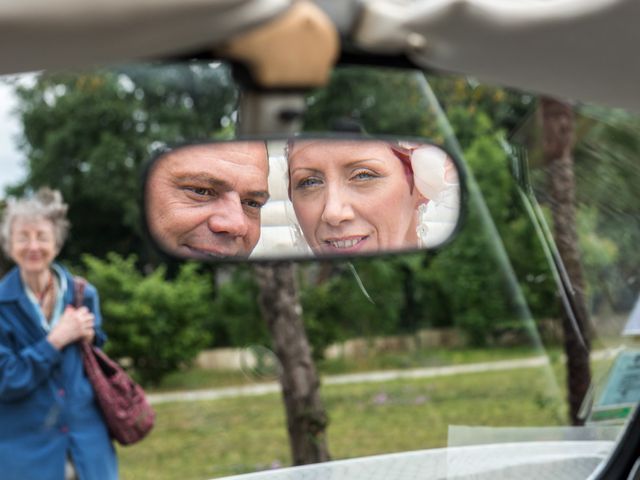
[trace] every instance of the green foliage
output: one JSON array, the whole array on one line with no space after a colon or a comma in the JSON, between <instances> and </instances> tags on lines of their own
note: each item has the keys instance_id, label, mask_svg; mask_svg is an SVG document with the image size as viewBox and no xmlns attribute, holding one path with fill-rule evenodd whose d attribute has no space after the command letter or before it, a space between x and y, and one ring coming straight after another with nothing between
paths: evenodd
<instances>
[{"instance_id":1,"label":"green foliage","mask_svg":"<svg viewBox=\"0 0 640 480\"><path fill-rule=\"evenodd\" d=\"M580 133L576 147L575 162L576 193L578 228L585 272L593 310L597 312L606 306L605 311L628 312L636 301L639 283L637 272L640 261L640 191L637 186L640 173L637 160L640 149L640 119L621 111L588 107L579 111L577 117Z\"/></svg>"},{"instance_id":2,"label":"green foliage","mask_svg":"<svg viewBox=\"0 0 640 480\"><path fill-rule=\"evenodd\" d=\"M316 358L321 358L324 348L334 342L358 336L370 337L376 335L392 334L396 332L403 292L399 277L400 273L391 262L381 260L355 261L353 267L363 283L367 294L361 290L351 269L345 263L324 264L319 272L315 265L303 271L301 286L301 300L303 308L305 325Z\"/></svg>"},{"instance_id":3,"label":"green foliage","mask_svg":"<svg viewBox=\"0 0 640 480\"><path fill-rule=\"evenodd\" d=\"M618 260L619 249L615 242L608 238L599 236L597 227L598 213L595 207L581 209L578 213L577 220L577 226L579 233L580 247L583 257L583 261L588 271L600 270L609 266Z\"/></svg>"},{"instance_id":4,"label":"green foliage","mask_svg":"<svg viewBox=\"0 0 640 480\"><path fill-rule=\"evenodd\" d=\"M480 86L460 77L429 79L445 109L452 128L464 149L464 159L476 179L501 238L494 237L490 226L478 211L477 198L469 200L466 223L457 240L435 255L409 255L383 260L353 262L374 303L369 302L344 264L334 267L332 275L320 282L303 284L303 303L307 325L316 352L331 342L354 336L408 333L425 326L456 326L465 331L472 343L483 345L507 330L515 330L527 337L525 322L513 301L512 288L507 279L508 265L502 265L495 246L503 243L535 318L543 318L556 314L555 285L533 227L525 212L509 169L509 160L503 146L503 129L514 129L531 104L531 97L497 88ZM305 128L309 130L332 129L338 119L348 118L357 121L369 133L419 135L438 141L446 141L446 130L428 93L428 86L415 74L399 71L366 71L353 67L334 72L330 85L310 96Z\"/></svg>"},{"instance_id":5,"label":"green foliage","mask_svg":"<svg viewBox=\"0 0 640 480\"><path fill-rule=\"evenodd\" d=\"M640 263L640 250L636 247L640 241L640 197L637 185L640 172L637 159L640 148L640 122L637 118L622 111L588 106L575 109L575 119L576 141L573 153L574 157L573 174L575 181L576 226L588 300L592 315L605 316L613 312L627 313L632 307L637 297L638 287L637 267ZM550 169L542 160L540 147L528 145L532 184L538 199L545 208L550 208L549 179ZM532 140L539 137L540 125L532 121L524 135ZM548 223L552 226L551 215L547 215Z\"/></svg>"},{"instance_id":6,"label":"green foliage","mask_svg":"<svg viewBox=\"0 0 640 480\"><path fill-rule=\"evenodd\" d=\"M135 268L136 256L124 258L112 252L105 261L89 255L83 257L87 278L99 290L105 330L109 337L106 347L108 353L116 358L127 357L131 359L135 372L144 383L158 383L163 376L188 364L210 341L210 334L206 327L207 319L211 314L210 308L212 288L209 278L198 272L196 264L184 264L171 282L167 281L165 268L161 267L144 276Z\"/></svg>"},{"instance_id":7,"label":"green foliage","mask_svg":"<svg viewBox=\"0 0 640 480\"><path fill-rule=\"evenodd\" d=\"M509 133L515 130L526 117L535 103L533 97L527 93L509 90L503 88L479 83L470 77L447 75L428 76L429 83L455 131L457 139L464 149L468 148L478 137L486 134L494 135L498 129Z\"/></svg>"},{"instance_id":8,"label":"green foliage","mask_svg":"<svg viewBox=\"0 0 640 480\"><path fill-rule=\"evenodd\" d=\"M18 195L45 185L59 189L70 206L69 216L73 229L62 255L73 260L88 252L103 258L110 250L123 254L135 253L146 263L150 254L143 240L139 208L141 197L141 172L155 150L162 145L214 138L224 126L229 124L235 105L236 93L227 68L206 68L193 63L170 67L148 65L69 73L41 73L33 85L18 87L19 107L24 133L22 148L27 157L28 173L24 181L10 189L9 193Z\"/></svg>"},{"instance_id":9,"label":"green foliage","mask_svg":"<svg viewBox=\"0 0 640 480\"><path fill-rule=\"evenodd\" d=\"M406 136L422 136L437 142L443 141L443 134L438 123L440 119L425 92L426 85L422 72L390 69L367 69L360 67L344 67L333 72L330 83L325 87L310 94L307 99L308 110L305 116L304 129L308 131L335 131L343 120L350 120L357 123L368 134L400 134Z\"/></svg>"},{"instance_id":10,"label":"green foliage","mask_svg":"<svg viewBox=\"0 0 640 480\"><path fill-rule=\"evenodd\" d=\"M503 243L529 306L536 318L544 318L556 312L555 285L533 227L527 217L518 195L515 183L508 170L507 154L501 146L499 133L491 135L479 135L465 151L465 159L484 195L484 199L501 238L495 236L478 209L478 203L474 201L468 203L469 208L464 228L456 240L433 259L428 269L420 274L425 280L439 286L447 300L446 309L450 312L454 324L466 332L470 343L482 346L506 330L515 330L526 337L526 325L513 301L510 284L505 269L510 267L501 264L497 248ZM479 114L478 124L490 123L487 116Z\"/></svg>"},{"instance_id":11,"label":"green foliage","mask_svg":"<svg viewBox=\"0 0 640 480\"><path fill-rule=\"evenodd\" d=\"M207 321L207 329L214 333L214 341L210 346L232 346L245 347L256 344L261 345L269 343L269 338L265 322L262 319L257 300L259 290L251 268L247 266L237 266L217 272L218 282L215 299L211 306L211 313Z\"/></svg>"},{"instance_id":12,"label":"green foliage","mask_svg":"<svg viewBox=\"0 0 640 480\"><path fill-rule=\"evenodd\" d=\"M496 267L491 238L484 233L482 227L475 214L470 214L467 225L467 231L475 230L474 234L464 234L448 249L434 259L428 271L423 272L423 276L440 285L446 295L454 324L463 330L467 335L468 341L473 345L485 345L501 325L514 319L514 314L508 299L505 281L502 273Z\"/></svg>"},{"instance_id":13,"label":"green foliage","mask_svg":"<svg viewBox=\"0 0 640 480\"><path fill-rule=\"evenodd\" d=\"M19 89L25 136L23 148L29 159L29 177L12 191L18 193L45 184L61 189L69 204L73 233L63 254L72 260L87 251L100 258L112 251L125 255L136 253L142 266L150 263L150 254L145 248L139 221L140 171L154 149L163 144L226 136L233 133L236 93L227 68L188 64L169 68L127 67L89 73L40 75L34 85ZM435 255L411 255L353 263L373 303L364 295L346 264L334 263L329 275L318 274L319 265L304 265L300 284L305 322L317 357L328 343L354 336L409 333L423 326L461 326L477 344L489 341L493 331L514 323L514 307L509 302L503 276L492 253L494 239L487 232L487 226L471 205L466 225L458 240ZM519 205L498 131L514 127L531 102L529 97L497 88L479 86L459 77L431 79L472 169L536 317L552 313L554 287L530 224ZM333 130L340 119L356 120L368 133L419 136L442 142L450 140L420 72L353 67L336 70L329 85L308 95L305 130ZM206 331L215 333L206 346L261 344L268 337L256 301L258 287L249 268L239 267L219 272L210 314L201 316ZM105 286L102 296L109 301L124 294Z\"/></svg>"},{"instance_id":14,"label":"green foliage","mask_svg":"<svg viewBox=\"0 0 640 480\"><path fill-rule=\"evenodd\" d=\"M18 89L24 132L23 148L28 156L28 176L24 183L11 190L12 194L46 185L60 189L70 205L69 217L74 227L72 236L65 250L77 258L80 252L92 250L99 254L106 253L106 246L96 252L96 247L102 244L98 237L113 239L108 249L127 251L135 245L135 237L125 232L138 232L136 196L131 194L136 190L137 178L134 167L145 155L144 146L140 144L132 118L140 105L136 98L119 88L115 75L98 75L42 74L33 87ZM113 189L114 181L119 185L119 189Z\"/></svg>"}]
</instances>

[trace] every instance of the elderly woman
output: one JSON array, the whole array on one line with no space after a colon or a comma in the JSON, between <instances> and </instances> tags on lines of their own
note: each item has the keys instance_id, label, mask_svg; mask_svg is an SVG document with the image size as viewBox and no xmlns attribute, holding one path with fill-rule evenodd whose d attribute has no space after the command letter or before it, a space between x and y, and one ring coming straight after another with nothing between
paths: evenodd
<instances>
[{"instance_id":1,"label":"elderly woman","mask_svg":"<svg viewBox=\"0 0 640 480\"><path fill-rule=\"evenodd\" d=\"M73 277L65 268L53 262L62 247L69 225L65 215L67 209L59 192L42 188L35 196L8 202L0 227L3 250L17 265L0 281L0 478L7 480L46 479L112 480L118 477L116 456L108 431L94 397L93 389L84 373L79 342L86 341L102 345L106 337L100 328L101 321L97 292L92 286L87 285L83 307L73 308Z\"/></svg>"},{"instance_id":2,"label":"elderly woman","mask_svg":"<svg viewBox=\"0 0 640 480\"><path fill-rule=\"evenodd\" d=\"M287 150L290 198L303 235L310 248L317 254L334 255L411 249L427 245L427 233L424 218L427 214L428 204L438 202L443 190L450 189L459 197L456 167L443 149L429 144L402 145L379 140L340 140L310 139L290 142ZM456 205L451 231L455 225L458 210Z\"/></svg>"}]
</instances>

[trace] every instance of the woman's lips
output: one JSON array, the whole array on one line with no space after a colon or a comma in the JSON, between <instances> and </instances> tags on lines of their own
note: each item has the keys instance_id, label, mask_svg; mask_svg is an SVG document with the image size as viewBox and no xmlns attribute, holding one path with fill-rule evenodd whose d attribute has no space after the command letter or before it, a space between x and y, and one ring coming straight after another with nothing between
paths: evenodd
<instances>
[{"instance_id":1,"label":"woman's lips","mask_svg":"<svg viewBox=\"0 0 640 480\"><path fill-rule=\"evenodd\" d=\"M330 238L324 239L321 244L323 251L330 253L352 253L360 250L365 245L368 235L358 235L354 236Z\"/></svg>"}]
</instances>

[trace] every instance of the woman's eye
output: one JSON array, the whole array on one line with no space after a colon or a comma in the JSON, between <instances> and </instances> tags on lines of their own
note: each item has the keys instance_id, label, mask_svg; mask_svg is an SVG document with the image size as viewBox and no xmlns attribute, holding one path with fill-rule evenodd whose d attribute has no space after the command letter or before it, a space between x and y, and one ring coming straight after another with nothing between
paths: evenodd
<instances>
[{"instance_id":1,"label":"woman's eye","mask_svg":"<svg viewBox=\"0 0 640 480\"><path fill-rule=\"evenodd\" d=\"M312 187L320 185L322 183L320 179L315 177L309 177L301 180L297 182L296 187L298 189L303 189Z\"/></svg>"},{"instance_id":2,"label":"woman's eye","mask_svg":"<svg viewBox=\"0 0 640 480\"><path fill-rule=\"evenodd\" d=\"M356 172L352 175L352 179L357 180L367 180L380 177L380 176L369 170L361 170Z\"/></svg>"}]
</instances>

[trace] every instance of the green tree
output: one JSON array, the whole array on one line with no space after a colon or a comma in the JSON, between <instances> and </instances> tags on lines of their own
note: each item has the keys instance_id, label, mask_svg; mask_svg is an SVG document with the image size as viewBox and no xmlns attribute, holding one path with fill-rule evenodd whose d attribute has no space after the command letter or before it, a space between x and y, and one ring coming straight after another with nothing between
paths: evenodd
<instances>
[{"instance_id":1,"label":"green tree","mask_svg":"<svg viewBox=\"0 0 640 480\"><path fill-rule=\"evenodd\" d=\"M592 293L590 300L594 313L608 309L615 312L628 312L636 301L638 289L637 267L640 263L640 251L637 247L640 240L640 195L637 185L638 176L637 153L640 149L640 122L636 117L621 111L591 107L585 107L576 112L577 133L574 168L576 181L576 203L578 211L578 226L588 291Z\"/></svg>"},{"instance_id":2,"label":"green tree","mask_svg":"<svg viewBox=\"0 0 640 480\"><path fill-rule=\"evenodd\" d=\"M211 314L210 309L212 286L208 275L198 273L196 264L184 264L171 282L167 281L165 267L160 267L147 275L141 274L135 267L136 257L132 255L126 258L110 252L105 260L89 255L83 256L87 279L99 290L101 301L101 309L104 319L104 328L110 339L105 348L115 358L130 357L136 375L145 383L157 384L165 375L188 365L203 348L210 343L210 332L206 329L207 319Z\"/></svg>"},{"instance_id":3,"label":"green tree","mask_svg":"<svg viewBox=\"0 0 640 480\"><path fill-rule=\"evenodd\" d=\"M386 135L420 136L428 138L435 142L444 142L443 133L439 126L439 118L425 93L426 84L422 72L391 69L367 69L360 67L350 67L334 71L329 85L312 93L307 98L308 111L305 115L304 130L309 131L339 131L344 120L353 121L369 134Z\"/></svg>"},{"instance_id":4,"label":"green tree","mask_svg":"<svg viewBox=\"0 0 640 480\"><path fill-rule=\"evenodd\" d=\"M354 319L348 312L349 305L388 326L388 330L411 331L426 325L456 325L467 331L473 342L483 344L490 340L494 334L511 326L518 329L513 306L505 294L504 280L496 270L496 259L487 254L496 240L488 234L487 226L470 204L466 223L455 242L434 255L403 256L385 260L385 268L369 275L361 275L377 307L372 306L359 291L350 299L347 292L358 289L350 274L331 278L327 285L315 285L316 291L303 291L309 328L321 324L325 343L347 333L340 319ZM503 147L506 131L514 128L530 108L532 97L502 89L476 85L460 76L430 79L456 136L463 148L467 165L474 174L521 284L536 318L544 318L554 314L555 285L541 247L521 202L509 169L510 158ZM427 87L418 73L412 74L402 70L370 71L354 68L334 72L331 83L327 88L310 95L305 127L309 130L332 129L342 119L356 120L368 133L414 135L449 144L437 107L426 93ZM379 279L387 288L379 292L373 287ZM359 271L367 268L368 262L355 262ZM385 329L378 326L371 329L372 334L381 334ZM354 287L345 289L345 283L352 283ZM392 313L387 316L386 305Z\"/></svg>"},{"instance_id":5,"label":"green tree","mask_svg":"<svg viewBox=\"0 0 640 480\"><path fill-rule=\"evenodd\" d=\"M136 250L139 230L135 191L137 187L136 167L146 155L145 146L140 140L133 118L141 106L135 96L120 87L114 74L96 74L76 75L60 74L41 74L33 87L20 87L18 91L24 131L23 151L28 155L28 175L24 182L12 189L9 193L17 194L46 185L59 189L70 206L69 216L73 226L72 235L64 252L76 258L80 253L91 251L103 256L109 249L123 252ZM119 189L111 188L116 181ZM102 239L109 238L107 245Z\"/></svg>"},{"instance_id":6,"label":"green tree","mask_svg":"<svg viewBox=\"0 0 640 480\"><path fill-rule=\"evenodd\" d=\"M313 347L313 352L316 359L322 358L324 350L329 344L355 337L367 337L397 333L398 321L401 309L403 291L400 271L393 260L370 260L354 261L351 268L347 263L339 262L321 264L320 268L313 266L308 267L301 276L301 293L305 324ZM361 290L354 275L355 270L367 293Z\"/></svg>"},{"instance_id":7,"label":"green tree","mask_svg":"<svg viewBox=\"0 0 640 480\"><path fill-rule=\"evenodd\" d=\"M264 345L269 343L269 335L261 314L257 300L259 290L252 269L246 265L238 265L225 268L218 268L215 274L218 280L214 299L211 305L211 313L206 319L206 329L213 333L212 347L227 346L244 347L252 345Z\"/></svg>"},{"instance_id":8,"label":"green tree","mask_svg":"<svg viewBox=\"0 0 640 480\"><path fill-rule=\"evenodd\" d=\"M83 72L40 74L33 85L17 87L24 136L21 147L27 158L28 173L26 179L8 191L12 194L19 194L45 185L59 189L70 206L69 217L72 224L72 234L63 251L63 257L74 258L87 251L102 258L109 250L125 254L134 252L146 263L150 254L143 238L141 220L142 172L145 165L162 145L215 138L230 124L235 107L236 91L230 79L230 72L223 66L208 66L187 63L170 67L160 65L133 66Z\"/></svg>"},{"instance_id":9,"label":"green tree","mask_svg":"<svg viewBox=\"0 0 640 480\"><path fill-rule=\"evenodd\" d=\"M535 97L527 93L479 83L472 78L456 75L436 75L429 78L429 83L454 129L458 141L464 149L468 148L478 137L484 134L484 129L478 130L479 119L486 125L486 119L493 128L493 134L498 130L509 134L517 129L528 116L536 104Z\"/></svg>"}]
</instances>

